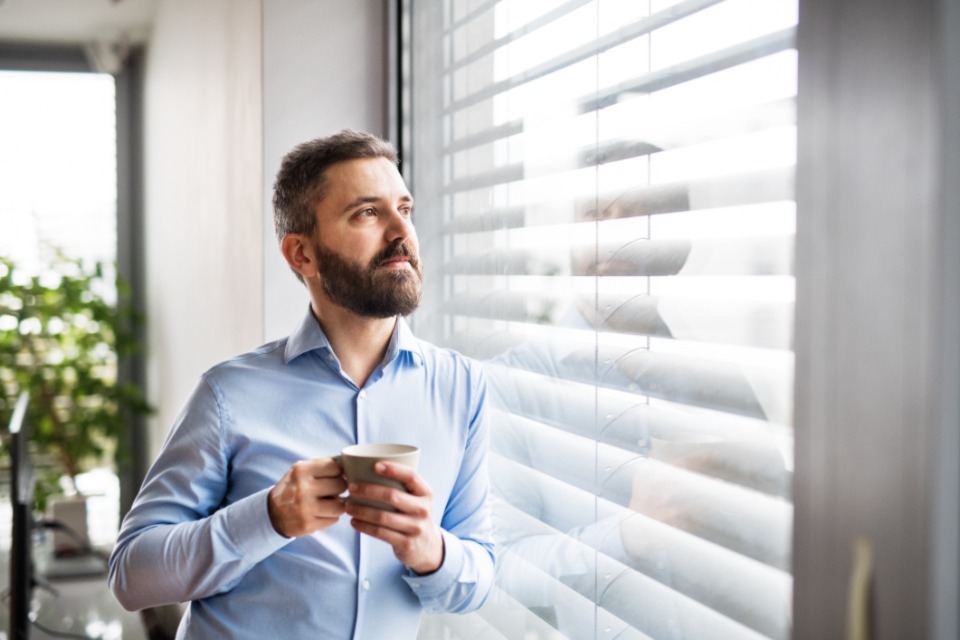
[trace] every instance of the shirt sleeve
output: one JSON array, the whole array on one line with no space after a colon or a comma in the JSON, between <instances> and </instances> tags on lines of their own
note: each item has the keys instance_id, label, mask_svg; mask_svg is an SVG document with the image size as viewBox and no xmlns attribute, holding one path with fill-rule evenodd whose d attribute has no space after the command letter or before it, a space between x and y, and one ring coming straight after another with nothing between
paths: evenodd
<instances>
[{"instance_id":1,"label":"shirt sleeve","mask_svg":"<svg viewBox=\"0 0 960 640\"><path fill-rule=\"evenodd\" d=\"M193 600L230 590L255 565L291 541L276 532L270 522L267 507L268 489L250 495L227 506L223 506L228 484L228 467L221 436L222 414L215 391L206 380L201 380L186 404L124 521L109 563L109 584L118 601L129 610Z\"/></svg>"},{"instance_id":2,"label":"shirt sleeve","mask_svg":"<svg viewBox=\"0 0 960 640\"><path fill-rule=\"evenodd\" d=\"M485 601L493 586L495 563L492 523L489 504L490 486L487 467L488 427L486 416L486 385L482 370L478 364L473 363L474 383L471 395L467 441L462 465L441 522L444 545L444 560L438 570L425 576L410 575L403 577L419 599L425 611L432 613L465 613L478 609Z\"/></svg>"}]
</instances>

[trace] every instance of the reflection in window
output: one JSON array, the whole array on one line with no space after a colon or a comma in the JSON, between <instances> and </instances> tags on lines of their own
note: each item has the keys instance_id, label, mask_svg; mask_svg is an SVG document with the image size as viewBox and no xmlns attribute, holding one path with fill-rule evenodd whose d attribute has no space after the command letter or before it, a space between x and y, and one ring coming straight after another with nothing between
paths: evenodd
<instances>
[{"instance_id":1,"label":"reflection in window","mask_svg":"<svg viewBox=\"0 0 960 640\"><path fill-rule=\"evenodd\" d=\"M413 321L420 336L484 361L491 393L491 464L500 555L496 591L478 614L426 619L421 637L560 638L789 638L792 582L790 568L795 203L796 0L620 0L409 2L410 37L408 177L419 203L417 223L429 275L424 305Z\"/></svg>"}]
</instances>

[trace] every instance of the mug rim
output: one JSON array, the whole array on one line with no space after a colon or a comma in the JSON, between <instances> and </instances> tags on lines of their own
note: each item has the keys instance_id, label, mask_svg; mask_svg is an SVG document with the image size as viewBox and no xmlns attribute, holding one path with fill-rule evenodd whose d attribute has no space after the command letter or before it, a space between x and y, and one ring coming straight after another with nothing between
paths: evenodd
<instances>
[{"instance_id":1,"label":"mug rim","mask_svg":"<svg viewBox=\"0 0 960 640\"><path fill-rule=\"evenodd\" d=\"M418 447L414 445L398 443L358 443L344 447L341 451L341 455L345 456L362 457L371 457L384 458L405 456L419 451ZM389 448L392 450L372 452L363 450L371 447L380 447Z\"/></svg>"}]
</instances>

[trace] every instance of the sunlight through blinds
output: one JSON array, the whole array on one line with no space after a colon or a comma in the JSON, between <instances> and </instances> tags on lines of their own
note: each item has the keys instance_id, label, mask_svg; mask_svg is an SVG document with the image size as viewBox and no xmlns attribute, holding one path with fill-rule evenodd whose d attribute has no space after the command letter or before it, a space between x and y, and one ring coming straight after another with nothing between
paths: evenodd
<instances>
[{"instance_id":1,"label":"sunlight through blinds","mask_svg":"<svg viewBox=\"0 0 960 640\"><path fill-rule=\"evenodd\" d=\"M418 205L415 216L427 275L424 302L412 321L419 336L483 361L490 389L491 469L498 548L497 584L486 606L471 616L427 616L421 638L586 638L785 639L790 637L793 434L794 201L797 1L793 0L452 0L403 3L404 172Z\"/></svg>"}]
</instances>

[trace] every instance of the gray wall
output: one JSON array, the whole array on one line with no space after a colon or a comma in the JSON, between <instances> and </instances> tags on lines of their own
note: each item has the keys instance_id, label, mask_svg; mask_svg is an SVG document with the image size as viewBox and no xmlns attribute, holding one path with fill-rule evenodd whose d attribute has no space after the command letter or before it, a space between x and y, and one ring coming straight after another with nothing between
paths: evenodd
<instances>
[{"instance_id":1,"label":"gray wall","mask_svg":"<svg viewBox=\"0 0 960 640\"><path fill-rule=\"evenodd\" d=\"M800 52L798 189L795 540L794 638L847 638L848 622L860 619L875 639L958 637L958 409L960 348L958 314L957 151L956 4L927 0L805 0L801 5L798 46ZM855 562L857 541L871 545L872 555ZM851 585L861 585L860 597L851 597Z\"/></svg>"},{"instance_id":2,"label":"gray wall","mask_svg":"<svg viewBox=\"0 0 960 640\"><path fill-rule=\"evenodd\" d=\"M264 329L267 340L289 335L305 311L308 299L305 289L289 270L280 254L274 232L270 201L272 184L283 155L298 143L345 128L355 128L385 136L385 2L381 0L266 0L263 13L263 116L264 130L263 181Z\"/></svg>"}]
</instances>

